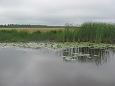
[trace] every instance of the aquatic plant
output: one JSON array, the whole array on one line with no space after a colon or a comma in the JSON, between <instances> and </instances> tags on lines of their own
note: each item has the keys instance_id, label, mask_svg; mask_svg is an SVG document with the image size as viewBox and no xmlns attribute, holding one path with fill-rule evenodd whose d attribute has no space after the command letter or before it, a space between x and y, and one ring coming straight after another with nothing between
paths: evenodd
<instances>
[{"instance_id":1,"label":"aquatic plant","mask_svg":"<svg viewBox=\"0 0 115 86\"><path fill-rule=\"evenodd\" d=\"M103 23L85 23L82 25L81 26L79 30L79 37L78 37L80 41L86 41L99 43L103 42L108 43L115 43L115 38L114 40L115 34L115 25L111 24Z\"/></svg>"}]
</instances>

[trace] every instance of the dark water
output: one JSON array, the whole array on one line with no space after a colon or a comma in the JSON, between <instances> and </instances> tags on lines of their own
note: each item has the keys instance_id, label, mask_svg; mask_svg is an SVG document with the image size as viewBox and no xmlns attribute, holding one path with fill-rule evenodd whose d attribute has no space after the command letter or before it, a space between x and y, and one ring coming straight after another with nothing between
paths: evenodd
<instances>
[{"instance_id":1,"label":"dark water","mask_svg":"<svg viewBox=\"0 0 115 86\"><path fill-rule=\"evenodd\" d=\"M115 50L113 49L103 49L85 48L74 48L59 50L57 51L45 49L32 49L12 48L1 48L0 51L0 86L115 86Z\"/></svg>"}]
</instances>

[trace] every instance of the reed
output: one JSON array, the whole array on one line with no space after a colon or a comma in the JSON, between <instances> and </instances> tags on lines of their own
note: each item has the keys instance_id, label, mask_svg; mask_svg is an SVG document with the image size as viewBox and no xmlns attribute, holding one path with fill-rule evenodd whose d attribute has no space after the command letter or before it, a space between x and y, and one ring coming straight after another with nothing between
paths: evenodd
<instances>
[{"instance_id":1,"label":"reed","mask_svg":"<svg viewBox=\"0 0 115 86\"><path fill-rule=\"evenodd\" d=\"M115 38L114 40L115 34L115 25L111 24L103 23L83 23L85 24L81 25L81 28L79 30L79 37L77 37L81 40L79 41L88 41L90 42L103 43L101 42L106 43L115 43Z\"/></svg>"}]
</instances>

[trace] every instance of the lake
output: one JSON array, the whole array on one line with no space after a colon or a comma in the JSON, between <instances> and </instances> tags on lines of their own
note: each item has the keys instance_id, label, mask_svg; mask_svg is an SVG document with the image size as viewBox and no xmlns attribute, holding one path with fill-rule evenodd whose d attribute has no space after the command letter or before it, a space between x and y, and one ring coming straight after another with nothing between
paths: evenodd
<instances>
[{"instance_id":1,"label":"lake","mask_svg":"<svg viewBox=\"0 0 115 86\"><path fill-rule=\"evenodd\" d=\"M85 47L81 48L71 48L56 50L44 48L35 49L25 48L0 48L0 86L115 86L115 49L109 48L111 49L97 49Z\"/></svg>"}]
</instances>

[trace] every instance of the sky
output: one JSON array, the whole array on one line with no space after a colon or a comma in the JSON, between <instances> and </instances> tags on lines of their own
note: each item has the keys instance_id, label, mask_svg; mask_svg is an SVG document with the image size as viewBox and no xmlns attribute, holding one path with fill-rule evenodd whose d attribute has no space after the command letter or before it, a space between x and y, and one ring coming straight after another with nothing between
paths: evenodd
<instances>
[{"instance_id":1,"label":"sky","mask_svg":"<svg viewBox=\"0 0 115 86\"><path fill-rule=\"evenodd\" d=\"M86 22L104 22L115 23L115 0L0 0L0 24L34 24L51 25L63 25L66 23L76 24L80 24Z\"/></svg>"}]
</instances>

